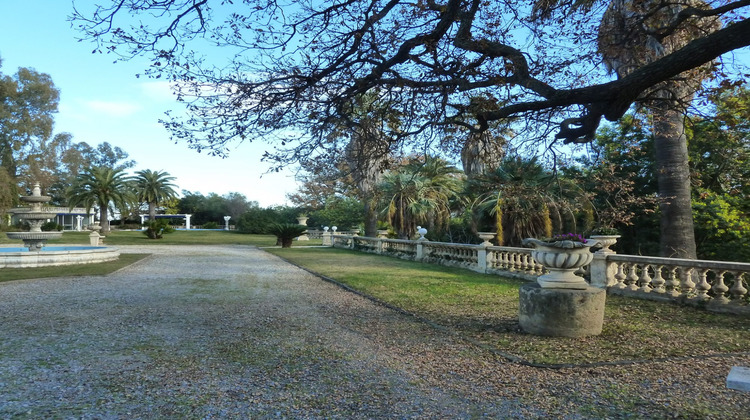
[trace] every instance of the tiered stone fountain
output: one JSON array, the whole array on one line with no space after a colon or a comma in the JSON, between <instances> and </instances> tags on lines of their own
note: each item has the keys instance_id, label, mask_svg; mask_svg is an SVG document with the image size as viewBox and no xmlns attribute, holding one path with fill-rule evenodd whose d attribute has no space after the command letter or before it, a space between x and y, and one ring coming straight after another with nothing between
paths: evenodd
<instances>
[{"instance_id":1,"label":"tiered stone fountain","mask_svg":"<svg viewBox=\"0 0 750 420\"><path fill-rule=\"evenodd\" d=\"M109 261L118 259L120 254L119 249L101 246L45 246L48 240L62 237L62 232L42 232L41 227L45 221L56 217L56 213L45 210L44 204L50 201L51 197L42 195L39 184L35 184L31 195L19 198L24 202L29 203L30 207L13 211L14 215L27 221L31 227L30 232L6 232L7 238L23 240L25 248L0 246L0 268L19 268L83 264Z\"/></svg>"},{"instance_id":2,"label":"tiered stone fountain","mask_svg":"<svg viewBox=\"0 0 750 420\"><path fill-rule=\"evenodd\" d=\"M31 228L29 232L8 232L6 234L9 239L18 239L23 240L25 246L30 251L40 251L49 239L57 239L62 236L62 232L43 232L41 228L45 221L56 217L56 213L47 212L42 208L43 204L50 201L51 197L41 195L40 183L36 183L33 188L32 195L19 198L22 202L30 203L31 207L27 211L14 213L18 218L26 220L29 224Z\"/></svg>"}]
</instances>

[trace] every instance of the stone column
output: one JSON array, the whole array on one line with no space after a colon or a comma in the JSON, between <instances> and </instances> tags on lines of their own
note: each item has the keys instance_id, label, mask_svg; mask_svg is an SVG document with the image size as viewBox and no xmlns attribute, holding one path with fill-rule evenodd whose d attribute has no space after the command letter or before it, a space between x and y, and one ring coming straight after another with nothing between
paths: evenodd
<instances>
[{"instance_id":1,"label":"stone column","mask_svg":"<svg viewBox=\"0 0 750 420\"><path fill-rule=\"evenodd\" d=\"M324 228L323 226L322 241L322 245L325 246L330 246L332 245L331 234L329 231L329 227L325 226Z\"/></svg>"},{"instance_id":2,"label":"stone column","mask_svg":"<svg viewBox=\"0 0 750 420\"><path fill-rule=\"evenodd\" d=\"M590 285L594 287L605 289L616 284L615 275L617 271L617 264L613 262L608 262L608 256L613 254L611 253L603 253L597 252L593 254L593 259L589 266L590 270Z\"/></svg>"},{"instance_id":3,"label":"stone column","mask_svg":"<svg viewBox=\"0 0 750 420\"><path fill-rule=\"evenodd\" d=\"M477 252L477 266L475 271L482 273L487 273L487 247L483 243L479 248Z\"/></svg>"},{"instance_id":4,"label":"stone column","mask_svg":"<svg viewBox=\"0 0 750 420\"><path fill-rule=\"evenodd\" d=\"M185 214L186 228L186 230L190 230L191 228L190 222L192 214Z\"/></svg>"}]
</instances>

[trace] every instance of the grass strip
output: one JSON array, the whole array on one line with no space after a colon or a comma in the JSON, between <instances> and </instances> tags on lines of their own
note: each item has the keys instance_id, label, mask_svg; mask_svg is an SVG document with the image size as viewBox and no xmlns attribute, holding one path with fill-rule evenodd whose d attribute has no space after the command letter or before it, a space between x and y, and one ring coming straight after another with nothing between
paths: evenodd
<instances>
[{"instance_id":1,"label":"grass strip","mask_svg":"<svg viewBox=\"0 0 750 420\"><path fill-rule=\"evenodd\" d=\"M151 254L121 254L118 260L114 261L99 263L64 266L58 266L31 268L6 268L0 269L0 282L27 279L33 279L55 277L88 276L102 276L107 275L141 260Z\"/></svg>"},{"instance_id":2,"label":"grass strip","mask_svg":"<svg viewBox=\"0 0 750 420\"><path fill-rule=\"evenodd\" d=\"M500 353L514 355L533 364L552 366L603 364L744 353L750 350L750 318L712 313L695 308L608 295L605 311L604 330L600 336L579 338L541 337L523 333L518 326L518 290L522 281L458 269L333 248L291 248L266 250L298 265L336 280L364 294L458 332L465 337L495 349Z\"/></svg>"}]
</instances>

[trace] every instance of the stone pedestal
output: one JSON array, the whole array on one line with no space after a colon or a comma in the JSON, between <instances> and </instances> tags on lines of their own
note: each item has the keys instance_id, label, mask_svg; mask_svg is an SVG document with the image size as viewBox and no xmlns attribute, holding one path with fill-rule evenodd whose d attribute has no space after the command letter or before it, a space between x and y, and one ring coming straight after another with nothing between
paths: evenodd
<instances>
[{"instance_id":1,"label":"stone pedestal","mask_svg":"<svg viewBox=\"0 0 750 420\"><path fill-rule=\"evenodd\" d=\"M303 216L299 216L298 218L297 216L298 224L307 227L307 223L308 217ZM296 238L296 240L301 241L309 241L310 239L307 233L307 231L300 236Z\"/></svg>"},{"instance_id":2,"label":"stone pedestal","mask_svg":"<svg viewBox=\"0 0 750 420\"><path fill-rule=\"evenodd\" d=\"M519 293L520 300L519 315L520 326L525 332L536 335L549 336L580 337L600 334L602 330L606 295L606 290L590 287L583 289L560 289L542 288L536 283L528 283L521 286Z\"/></svg>"}]
</instances>

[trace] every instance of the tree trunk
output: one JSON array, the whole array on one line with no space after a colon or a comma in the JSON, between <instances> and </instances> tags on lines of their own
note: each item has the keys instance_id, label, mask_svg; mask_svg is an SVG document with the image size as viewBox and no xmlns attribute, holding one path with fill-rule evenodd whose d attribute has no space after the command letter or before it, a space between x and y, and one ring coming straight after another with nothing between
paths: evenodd
<instances>
[{"instance_id":1,"label":"tree trunk","mask_svg":"<svg viewBox=\"0 0 750 420\"><path fill-rule=\"evenodd\" d=\"M670 105L667 100L651 107L654 119L654 133L656 160L656 166L660 203L660 256L665 257L694 259L697 257L692 214L691 187L688 160L687 141L684 129L684 114Z\"/></svg>"},{"instance_id":2,"label":"tree trunk","mask_svg":"<svg viewBox=\"0 0 750 420\"><path fill-rule=\"evenodd\" d=\"M364 204L364 220L365 236L374 238L378 236L377 227L377 222L378 218L376 209L371 199L366 198L363 200Z\"/></svg>"},{"instance_id":3,"label":"tree trunk","mask_svg":"<svg viewBox=\"0 0 750 420\"><path fill-rule=\"evenodd\" d=\"M106 234L110 232L110 227L109 222L107 216L108 214L108 210L106 206L101 206L100 209L100 219L101 233Z\"/></svg>"},{"instance_id":4,"label":"tree trunk","mask_svg":"<svg viewBox=\"0 0 750 420\"><path fill-rule=\"evenodd\" d=\"M149 220L151 221L155 220L156 210L156 203L152 202L150 202L148 203L149 207Z\"/></svg>"}]
</instances>

